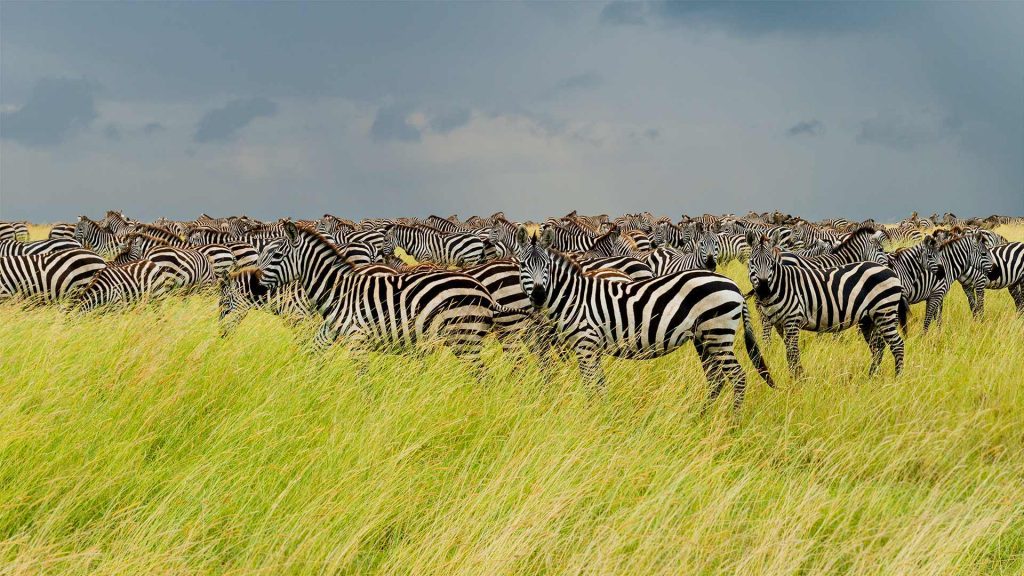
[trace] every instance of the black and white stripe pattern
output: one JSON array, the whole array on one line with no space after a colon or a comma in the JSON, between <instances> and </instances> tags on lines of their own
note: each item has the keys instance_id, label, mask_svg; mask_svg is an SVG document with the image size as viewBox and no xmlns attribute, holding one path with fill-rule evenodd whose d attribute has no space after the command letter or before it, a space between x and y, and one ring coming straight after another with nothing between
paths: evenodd
<instances>
[{"instance_id":1,"label":"black and white stripe pattern","mask_svg":"<svg viewBox=\"0 0 1024 576\"><path fill-rule=\"evenodd\" d=\"M147 251L145 257L159 266L164 267L176 277L178 287L192 288L213 284L216 280L213 264L208 256L197 249L166 246L157 246Z\"/></svg>"},{"instance_id":2,"label":"black and white stripe pattern","mask_svg":"<svg viewBox=\"0 0 1024 576\"><path fill-rule=\"evenodd\" d=\"M45 301L55 301L74 294L86 286L95 273L107 266L102 258L93 252L82 249L71 249L46 254L13 256L0 258L0 302L16 295L40 298Z\"/></svg>"},{"instance_id":3,"label":"black and white stripe pattern","mask_svg":"<svg viewBox=\"0 0 1024 576\"><path fill-rule=\"evenodd\" d=\"M741 406L745 388L745 375L732 352L735 336L742 318L747 349L761 376L771 385L771 380L756 343L746 305L736 285L728 278L704 271L692 271L636 282L611 281L586 275L572 260L550 247L555 238L549 230L530 237L524 227L520 233L519 263L523 289L554 325L560 341L575 349L582 375L587 382L602 387L604 378L600 363L601 354L642 360L667 354L693 339L711 386L710 401L718 396L727 378L733 381L735 407Z\"/></svg>"},{"instance_id":4,"label":"black and white stripe pattern","mask_svg":"<svg viewBox=\"0 0 1024 576\"><path fill-rule=\"evenodd\" d=\"M844 330L858 323L872 351L871 374L878 369L886 343L894 356L897 375L902 371L904 359L904 343L897 327L905 323L906 306L897 274L883 265L871 262L849 264L834 268L816 269L784 265L782 255L767 236L757 238L752 235L747 237L751 247L749 277L763 314L762 322L777 328L785 342L789 367L795 375L801 371L798 341L800 330L819 332Z\"/></svg>"},{"instance_id":5,"label":"black and white stripe pattern","mask_svg":"<svg viewBox=\"0 0 1024 576\"><path fill-rule=\"evenodd\" d=\"M412 348L430 341L440 341L451 347L456 354L469 360L479 371L482 340L492 329L495 304L485 288L465 274L435 270L393 274L362 274L345 259L345 255L313 229L286 223L285 228L290 242L261 254L260 265L264 275L263 285L272 288L298 279L325 321L314 342L319 347L327 346L340 336L356 349L373 348L396 350Z\"/></svg>"},{"instance_id":6,"label":"black and white stripe pattern","mask_svg":"<svg viewBox=\"0 0 1024 576\"><path fill-rule=\"evenodd\" d=\"M78 305L82 311L87 311L102 308L126 306L151 298L159 297L175 287L179 281L171 271L147 259L122 266L109 266L98 271L83 291L78 299Z\"/></svg>"},{"instance_id":7,"label":"black and white stripe pattern","mask_svg":"<svg viewBox=\"0 0 1024 576\"><path fill-rule=\"evenodd\" d=\"M296 281L272 288L262 285L263 274L259 268L243 268L221 277L219 305L222 337L229 335L252 309L263 309L282 317L291 323L315 315L316 311L306 294L301 283Z\"/></svg>"},{"instance_id":8,"label":"black and white stripe pattern","mask_svg":"<svg viewBox=\"0 0 1024 576\"><path fill-rule=\"evenodd\" d=\"M1024 243L1018 242L1011 242L991 248L991 269L988 274L986 289L999 289L1006 288L1015 302L1018 314L1024 315Z\"/></svg>"},{"instance_id":9,"label":"black and white stripe pattern","mask_svg":"<svg viewBox=\"0 0 1024 576\"><path fill-rule=\"evenodd\" d=\"M384 256L393 255L396 248L401 248L418 262L429 262L444 266L467 266L484 262L486 248L483 239L472 233L446 233L437 229L421 225L412 226L402 225L394 225L386 231L381 250Z\"/></svg>"},{"instance_id":10,"label":"black and white stripe pattern","mask_svg":"<svg viewBox=\"0 0 1024 576\"><path fill-rule=\"evenodd\" d=\"M924 242L913 247L900 249L888 255L888 267L896 272L901 284L904 298L911 304L926 301L926 310L923 328L926 332L933 321L937 324L941 324L943 301L949 287L949 281L946 276L946 271L942 264L936 251L937 243L933 238L927 237Z\"/></svg>"},{"instance_id":11,"label":"black and white stripe pattern","mask_svg":"<svg viewBox=\"0 0 1024 576\"><path fill-rule=\"evenodd\" d=\"M101 255L112 255L118 251L118 241L116 235L111 231L85 216L80 216L78 221L72 230L73 239L81 243L83 247L94 251Z\"/></svg>"},{"instance_id":12,"label":"black and white stripe pattern","mask_svg":"<svg viewBox=\"0 0 1024 576\"><path fill-rule=\"evenodd\" d=\"M63 239L52 240L48 239L28 242L22 242L14 240L10 240L0 241L0 257L20 255L35 255L73 249L80 249L84 247L75 240Z\"/></svg>"},{"instance_id":13,"label":"black and white stripe pattern","mask_svg":"<svg viewBox=\"0 0 1024 576\"><path fill-rule=\"evenodd\" d=\"M52 226L48 234L48 239L54 240L59 239L77 239L75 236L76 225L68 223L58 223Z\"/></svg>"}]
</instances>

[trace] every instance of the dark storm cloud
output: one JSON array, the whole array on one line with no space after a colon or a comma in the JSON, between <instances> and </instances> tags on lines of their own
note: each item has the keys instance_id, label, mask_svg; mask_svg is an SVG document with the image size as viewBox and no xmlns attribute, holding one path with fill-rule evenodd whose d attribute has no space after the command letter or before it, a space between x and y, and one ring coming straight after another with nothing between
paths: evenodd
<instances>
[{"instance_id":1,"label":"dark storm cloud","mask_svg":"<svg viewBox=\"0 0 1024 576\"><path fill-rule=\"evenodd\" d=\"M447 134L468 124L471 118L471 111L467 108L460 108L438 114L433 117L430 122L431 131L441 134Z\"/></svg>"},{"instance_id":2,"label":"dark storm cloud","mask_svg":"<svg viewBox=\"0 0 1024 576\"><path fill-rule=\"evenodd\" d=\"M921 145L935 142L954 134L958 126L958 122L954 119L948 118L941 120L926 117L920 118L913 118L897 114L883 114L862 121L856 142L863 144L874 144L896 149L909 150Z\"/></svg>"},{"instance_id":3,"label":"dark storm cloud","mask_svg":"<svg viewBox=\"0 0 1024 576\"><path fill-rule=\"evenodd\" d=\"M593 71L589 71L576 75L570 76L562 80L556 85L556 89L564 91L583 90L590 90L598 88L604 83L604 78L597 72Z\"/></svg>"},{"instance_id":4,"label":"dark storm cloud","mask_svg":"<svg viewBox=\"0 0 1024 576\"><path fill-rule=\"evenodd\" d=\"M94 85L85 79L54 78L45 78L37 81L27 102L15 111L0 113L0 137L18 142L24 146L39 147L55 146L61 143L78 129L90 125L97 116L94 100Z\"/></svg>"},{"instance_id":5,"label":"dark storm cloud","mask_svg":"<svg viewBox=\"0 0 1024 576\"><path fill-rule=\"evenodd\" d=\"M110 123L105 126L103 132L104 137L109 140L116 141L120 140L121 136L121 132L117 125Z\"/></svg>"},{"instance_id":6,"label":"dark storm cloud","mask_svg":"<svg viewBox=\"0 0 1024 576\"><path fill-rule=\"evenodd\" d=\"M142 130L145 135L149 136L166 130L162 123L156 122L150 122L143 126Z\"/></svg>"},{"instance_id":7,"label":"dark storm cloud","mask_svg":"<svg viewBox=\"0 0 1024 576\"><path fill-rule=\"evenodd\" d=\"M370 130L370 136L377 141L389 141L418 142L421 138L421 130L409 123L409 116L413 111L413 106L406 104L391 104L379 107Z\"/></svg>"},{"instance_id":8,"label":"dark storm cloud","mask_svg":"<svg viewBox=\"0 0 1024 576\"><path fill-rule=\"evenodd\" d=\"M654 1L644 2L615 1L606 5L600 14L602 22L615 25L644 25L650 22L659 22L668 25L679 25L721 28L738 35L755 36L778 32L817 35L873 28L910 12L907 8L893 3L813 2Z\"/></svg>"},{"instance_id":9,"label":"dark storm cloud","mask_svg":"<svg viewBox=\"0 0 1024 576\"><path fill-rule=\"evenodd\" d=\"M198 143L228 141L237 137L239 131L257 118L274 116L278 110L278 105L269 99L261 97L255 97L246 99L236 99L219 108L213 109L206 112L199 122L193 140Z\"/></svg>"},{"instance_id":10,"label":"dark storm cloud","mask_svg":"<svg viewBox=\"0 0 1024 576\"><path fill-rule=\"evenodd\" d=\"M789 128L786 132L787 135L791 137L804 136L818 136L824 133L825 127L823 123L816 119L806 121L801 121Z\"/></svg>"},{"instance_id":11,"label":"dark storm cloud","mask_svg":"<svg viewBox=\"0 0 1024 576\"><path fill-rule=\"evenodd\" d=\"M647 22L646 15L647 7L645 2L636 2L621 0L617 0L607 4L602 10L600 16L602 22L613 25L645 25Z\"/></svg>"}]
</instances>

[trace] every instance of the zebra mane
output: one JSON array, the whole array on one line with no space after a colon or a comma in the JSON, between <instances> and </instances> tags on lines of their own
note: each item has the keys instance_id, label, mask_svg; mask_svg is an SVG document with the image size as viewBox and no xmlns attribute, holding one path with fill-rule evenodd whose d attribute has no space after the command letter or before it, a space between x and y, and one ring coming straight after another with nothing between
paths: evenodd
<instances>
[{"instance_id":1,"label":"zebra mane","mask_svg":"<svg viewBox=\"0 0 1024 576\"><path fill-rule=\"evenodd\" d=\"M79 217L79 222L87 223L97 228L102 231L109 232L111 231L106 227L88 217L88 216L83 215Z\"/></svg>"},{"instance_id":2,"label":"zebra mane","mask_svg":"<svg viewBox=\"0 0 1024 576\"><path fill-rule=\"evenodd\" d=\"M836 253L853 242L864 236L873 235L879 231L875 227L868 225L864 225L853 231L846 239L832 247L831 253Z\"/></svg>"},{"instance_id":3,"label":"zebra mane","mask_svg":"<svg viewBox=\"0 0 1024 576\"><path fill-rule=\"evenodd\" d=\"M286 234L290 223L294 227L298 234L303 235L310 239L314 242L323 245L328 250L335 255L340 263L349 268L354 270L357 266L349 261L349 257L341 248L330 241L323 235L310 226L296 222L286 221L285 226Z\"/></svg>"},{"instance_id":4,"label":"zebra mane","mask_svg":"<svg viewBox=\"0 0 1024 576\"><path fill-rule=\"evenodd\" d=\"M126 235L126 238L131 239L139 238L152 241L158 243L162 245L170 246L170 242L165 238L157 236L143 232L134 231Z\"/></svg>"},{"instance_id":5,"label":"zebra mane","mask_svg":"<svg viewBox=\"0 0 1024 576\"><path fill-rule=\"evenodd\" d=\"M138 223L136 226L136 232L137 232L158 238L165 236L179 241L183 240L177 234L170 230L162 227L156 226L150 224Z\"/></svg>"}]
</instances>

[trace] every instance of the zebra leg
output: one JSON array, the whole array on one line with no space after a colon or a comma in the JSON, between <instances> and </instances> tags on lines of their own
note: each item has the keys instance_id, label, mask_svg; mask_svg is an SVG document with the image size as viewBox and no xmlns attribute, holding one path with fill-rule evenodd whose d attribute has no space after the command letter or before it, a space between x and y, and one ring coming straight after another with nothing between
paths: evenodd
<instances>
[{"instance_id":1,"label":"zebra leg","mask_svg":"<svg viewBox=\"0 0 1024 576\"><path fill-rule=\"evenodd\" d=\"M985 285L986 283L983 279L974 283L974 290L976 297L976 301L977 307L975 312L975 316L980 318L983 314L985 301Z\"/></svg>"},{"instance_id":2,"label":"zebra leg","mask_svg":"<svg viewBox=\"0 0 1024 576\"><path fill-rule=\"evenodd\" d=\"M791 374L796 378L800 377L803 371L800 363L799 344L799 333L800 329L797 322L790 322L785 324L784 329L784 339L786 348L787 360Z\"/></svg>"},{"instance_id":3,"label":"zebra leg","mask_svg":"<svg viewBox=\"0 0 1024 576\"><path fill-rule=\"evenodd\" d=\"M580 372L587 387L594 391L603 392L605 385L605 378L600 361L600 353L596 345L588 342L579 342L576 346L576 351Z\"/></svg>"},{"instance_id":4,"label":"zebra leg","mask_svg":"<svg viewBox=\"0 0 1024 576\"><path fill-rule=\"evenodd\" d=\"M771 335L772 325L764 315L764 310L760 303L756 303L756 305L762 325L762 339L763 345L768 346L771 340Z\"/></svg>"},{"instance_id":5,"label":"zebra leg","mask_svg":"<svg viewBox=\"0 0 1024 576\"><path fill-rule=\"evenodd\" d=\"M933 295L927 300L923 331L927 332L933 320L937 326L941 324L941 319L943 300L942 294L937 296Z\"/></svg>"},{"instance_id":6,"label":"zebra leg","mask_svg":"<svg viewBox=\"0 0 1024 576\"><path fill-rule=\"evenodd\" d=\"M339 334L339 330L331 323L325 320L315 335L312 344L312 351L315 353L322 353L328 349L335 341Z\"/></svg>"},{"instance_id":7,"label":"zebra leg","mask_svg":"<svg viewBox=\"0 0 1024 576\"><path fill-rule=\"evenodd\" d=\"M895 362L895 373L898 377L903 370L904 360L904 342L898 330L898 321L894 318L890 317L885 321L880 323L876 329L881 335L893 354Z\"/></svg>"},{"instance_id":8,"label":"zebra leg","mask_svg":"<svg viewBox=\"0 0 1024 576\"><path fill-rule=\"evenodd\" d=\"M704 415L711 407L722 391L725 383L724 376L719 366L714 357L709 351L706 344L701 337L697 336L694 339L694 345L700 358L703 371L704 371L709 388L709 395L701 410L701 415Z\"/></svg>"},{"instance_id":9,"label":"zebra leg","mask_svg":"<svg viewBox=\"0 0 1024 576\"><path fill-rule=\"evenodd\" d=\"M1016 305L1018 315L1024 315L1024 284L1017 284L1009 287L1010 293Z\"/></svg>"}]
</instances>

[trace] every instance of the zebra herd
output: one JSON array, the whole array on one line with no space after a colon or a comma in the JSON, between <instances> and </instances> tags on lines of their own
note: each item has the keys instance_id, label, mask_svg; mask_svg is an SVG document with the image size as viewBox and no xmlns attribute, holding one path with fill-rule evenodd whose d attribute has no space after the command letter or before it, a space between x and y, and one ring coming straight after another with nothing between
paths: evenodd
<instances>
[{"instance_id":1,"label":"zebra herd","mask_svg":"<svg viewBox=\"0 0 1024 576\"><path fill-rule=\"evenodd\" d=\"M349 344L358 363L364 351L419 351L432 342L449 348L480 374L482 342L492 333L503 343L522 340L545 367L550 353L575 353L583 379L598 390L603 387L602 355L641 359L663 356L692 340L708 381L712 402L731 381L735 408L742 404L747 378L733 351L739 334L758 374L770 387L774 383L760 351L775 329L783 339L790 371L800 373L799 332L835 332L858 325L871 352L870 374L876 372L887 347L899 374L903 366L908 305L927 301L924 329L941 322L942 304L952 282L960 283L976 316L983 313L985 290L1008 289L1019 314L1024 315L1024 248L993 231L999 225L1022 225L1023 219L999 216L980 219L911 217L892 226L835 219L813 222L780 213L687 217L677 221L644 212L613 218L572 213L537 223L514 223L499 212L489 217L369 219L357 222L331 215L315 220L263 222L243 216L143 223L112 210L98 221L82 215L75 224L55 224L48 239L30 241L25 223L0 222L0 301L19 296L81 310L108 309L176 293L218 286L222 335L228 336L249 310L260 308L290 319L318 316L322 321L312 345L320 350L340 339ZM733 259L747 264L752 290L747 294L715 269ZM759 343L751 318L750 305L759 309L763 336Z\"/></svg>"}]
</instances>

